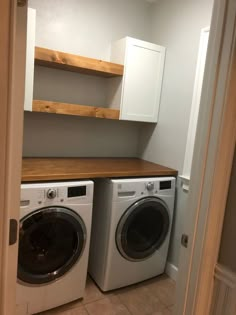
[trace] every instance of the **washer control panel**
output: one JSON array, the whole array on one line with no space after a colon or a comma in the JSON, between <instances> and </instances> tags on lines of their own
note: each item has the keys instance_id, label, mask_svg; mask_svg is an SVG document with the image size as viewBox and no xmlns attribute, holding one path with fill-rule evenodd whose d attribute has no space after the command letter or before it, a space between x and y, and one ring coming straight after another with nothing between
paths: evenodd
<instances>
[{"instance_id":1,"label":"washer control panel","mask_svg":"<svg viewBox=\"0 0 236 315\"><path fill-rule=\"evenodd\" d=\"M22 184L21 187L21 207L26 209L30 207L34 208L55 205L66 205L83 204L92 203L93 197L93 181L72 181L74 182L56 183L44 183Z\"/></svg>"}]
</instances>

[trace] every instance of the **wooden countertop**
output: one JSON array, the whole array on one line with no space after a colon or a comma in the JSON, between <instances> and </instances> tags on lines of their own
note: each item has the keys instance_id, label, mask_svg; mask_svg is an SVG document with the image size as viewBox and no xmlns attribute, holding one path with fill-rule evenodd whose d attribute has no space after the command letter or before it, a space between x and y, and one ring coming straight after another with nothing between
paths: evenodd
<instances>
[{"instance_id":1,"label":"wooden countertop","mask_svg":"<svg viewBox=\"0 0 236 315\"><path fill-rule=\"evenodd\" d=\"M160 165L135 158L23 158L22 173L22 182L38 181L59 180L82 179L108 177L132 177L155 176L167 176L171 175L176 176L178 171Z\"/></svg>"}]
</instances>

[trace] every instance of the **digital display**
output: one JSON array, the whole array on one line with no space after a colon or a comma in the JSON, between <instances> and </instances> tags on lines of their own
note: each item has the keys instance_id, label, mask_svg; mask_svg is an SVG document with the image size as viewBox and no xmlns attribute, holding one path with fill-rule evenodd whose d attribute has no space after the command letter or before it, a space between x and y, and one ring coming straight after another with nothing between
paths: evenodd
<instances>
[{"instance_id":1,"label":"digital display","mask_svg":"<svg viewBox=\"0 0 236 315\"><path fill-rule=\"evenodd\" d=\"M78 186L74 187L68 187L68 192L67 197L70 198L75 197L86 196L86 186Z\"/></svg>"},{"instance_id":2,"label":"digital display","mask_svg":"<svg viewBox=\"0 0 236 315\"><path fill-rule=\"evenodd\" d=\"M171 181L161 181L160 184L160 190L171 189Z\"/></svg>"}]
</instances>

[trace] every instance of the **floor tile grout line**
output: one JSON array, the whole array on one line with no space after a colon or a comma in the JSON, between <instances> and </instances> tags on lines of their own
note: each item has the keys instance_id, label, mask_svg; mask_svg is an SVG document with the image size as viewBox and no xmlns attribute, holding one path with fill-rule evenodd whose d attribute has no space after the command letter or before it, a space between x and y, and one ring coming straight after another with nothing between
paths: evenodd
<instances>
[{"instance_id":1,"label":"floor tile grout line","mask_svg":"<svg viewBox=\"0 0 236 315\"><path fill-rule=\"evenodd\" d=\"M106 299L107 297L106 296L95 300L84 303L82 305L86 306L87 305L100 301Z\"/></svg>"},{"instance_id":2,"label":"floor tile grout line","mask_svg":"<svg viewBox=\"0 0 236 315\"><path fill-rule=\"evenodd\" d=\"M107 297L105 296L91 301L83 302L82 300L82 305L85 305L90 304L94 302L101 301L99 300L103 300Z\"/></svg>"},{"instance_id":3,"label":"floor tile grout line","mask_svg":"<svg viewBox=\"0 0 236 315\"><path fill-rule=\"evenodd\" d=\"M132 315L132 313L127 306L123 303L122 304L126 309L130 315Z\"/></svg>"},{"instance_id":4,"label":"floor tile grout line","mask_svg":"<svg viewBox=\"0 0 236 315\"><path fill-rule=\"evenodd\" d=\"M121 304L124 305L130 315L132 315L133 314L129 308L125 303L126 302L123 302L119 295L119 293L115 296L117 296Z\"/></svg>"},{"instance_id":5,"label":"floor tile grout line","mask_svg":"<svg viewBox=\"0 0 236 315\"><path fill-rule=\"evenodd\" d=\"M85 310L87 315L91 315L90 314L86 308L84 307Z\"/></svg>"},{"instance_id":6,"label":"floor tile grout line","mask_svg":"<svg viewBox=\"0 0 236 315\"><path fill-rule=\"evenodd\" d=\"M131 311L130 310L126 304L120 299L119 293L117 293L116 296L118 299L121 305L123 305L130 315L132 315Z\"/></svg>"}]
</instances>

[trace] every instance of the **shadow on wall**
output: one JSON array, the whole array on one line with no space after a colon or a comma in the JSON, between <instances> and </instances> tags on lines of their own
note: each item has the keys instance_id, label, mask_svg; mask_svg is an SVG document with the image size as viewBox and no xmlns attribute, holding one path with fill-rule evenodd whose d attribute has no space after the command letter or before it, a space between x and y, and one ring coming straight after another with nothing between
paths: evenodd
<instances>
[{"instance_id":1,"label":"shadow on wall","mask_svg":"<svg viewBox=\"0 0 236 315\"><path fill-rule=\"evenodd\" d=\"M42 113L34 113L26 112L24 120L24 136L23 157L88 157L138 157L138 136L141 125L138 123L112 120L61 115Z\"/></svg>"},{"instance_id":2,"label":"shadow on wall","mask_svg":"<svg viewBox=\"0 0 236 315\"><path fill-rule=\"evenodd\" d=\"M156 127L157 129L157 124L155 123L143 123L141 129L141 140L139 143L139 147L138 154L139 152L139 157L142 157L144 154L147 148L149 147L150 143L151 140L154 134Z\"/></svg>"}]
</instances>

